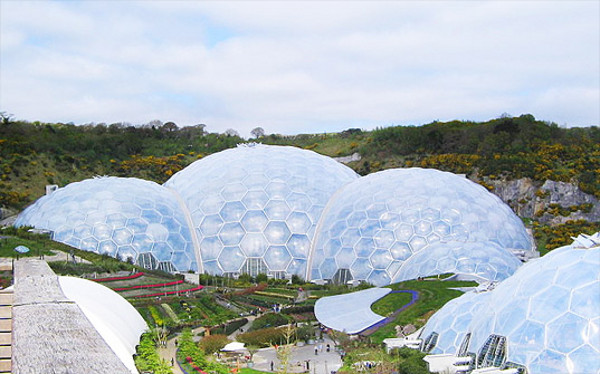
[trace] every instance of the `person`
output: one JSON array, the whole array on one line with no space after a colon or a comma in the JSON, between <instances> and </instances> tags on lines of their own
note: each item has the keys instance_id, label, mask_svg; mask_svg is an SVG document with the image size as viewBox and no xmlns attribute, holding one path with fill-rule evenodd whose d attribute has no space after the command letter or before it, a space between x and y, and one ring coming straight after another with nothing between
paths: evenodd
<instances>
[{"instance_id":1,"label":"person","mask_svg":"<svg viewBox=\"0 0 600 374\"><path fill-rule=\"evenodd\" d=\"M270 363L270 370L273 371L274 369L274 363L272 360Z\"/></svg>"},{"instance_id":2,"label":"person","mask_svg":"<svg viewBox=\"0 0 600 374\"><path fill-rule=\"evenodd\" d=\"M171 358L171 366L174 366L174 360L175 359Z\"/></svg>"},{"instance_id":3,"label":"person","mask_svg":"<svg viewBox=\"0 0 600 374\"><path fill-rule=\"evenodd\" d=\"M330 344L327 344L326 347L326 352L330 352Z\"/></svg>"},{"instance_id":4,"label":"person","mask_svg":"<svg viewBox=\"0 0 600 374\"><path fill-rule=\"evenodd\" d=\"M310 369L310 363L309 365L310 360L306 360L305 363L306 361L306 370L309 371Z\"/></svg>"},{"instance_id":5,"label":"person","mask_svg":"<svg viewBox=\"0 0 600 374\"><path fill-rule=\"evenodd\" d=\"M315 355L318 355L318 348L316 345L314 349Z\"/></svg>"},{"instance_id":6,"label":"person","mask_svg":"<svg viewBox=\"0 0 600 374\"><path fill-rule=\"evenodd\" d=\"M176 347L178 346L178 342L176 338L174 341L175 348Z\"/></svg>"}]
</instances>

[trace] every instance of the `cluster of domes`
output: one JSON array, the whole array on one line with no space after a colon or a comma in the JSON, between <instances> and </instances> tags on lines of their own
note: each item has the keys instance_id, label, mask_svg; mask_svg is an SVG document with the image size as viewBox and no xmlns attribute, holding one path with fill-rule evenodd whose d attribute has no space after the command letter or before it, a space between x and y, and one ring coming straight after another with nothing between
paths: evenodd
<instances>
[{"instance_id":1,"label":"cluster of domes","mask_svg":"<svg viewBox=\"0 0 600 374\"><path fill-rule=\"evenodd\" d=\"M424 346L433 353L455 354L460 356L471 355L476 357L476 367L526 367L530 373L600 373L600 233L590 236L581 236L571 245L554 250L540 259L530 261L501 283L492 291L479 293L471 292L451 301L431 317L421 334L425 342Z\"/></svg>"},{"instance_id":2,"label":"cluster of domes","mask_svg":"<svg viewBox=\"0 0 600 374\"><path fill-rule=\"evenodd\" d=\"M328 157L294 147L251 144L223 151L200 159L174 175L163 185L132 178L102 177L71 184L39 199L19 216L16 226L28 225L53 231L53 239L78 248L130 259L143 266L171 271L193 271L224 275L265 273L278 278L296 274L308 280L367 281L378 286L419 276L453 272L469 275L476 279L501 280L513 273L520 263L511 252L532 250L532 242L523 225L510 208L482 187L460 176L431 169L393 169L361 177L349 168Z\"/></svg>"}]
</instances>

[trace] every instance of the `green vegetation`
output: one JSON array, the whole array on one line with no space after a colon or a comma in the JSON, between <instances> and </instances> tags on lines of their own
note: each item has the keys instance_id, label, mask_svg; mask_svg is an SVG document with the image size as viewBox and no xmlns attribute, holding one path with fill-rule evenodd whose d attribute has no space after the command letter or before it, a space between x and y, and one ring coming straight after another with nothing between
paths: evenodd
<instances>
[{"instance_id":1,"label":"green vegetation","mask_svg":"<svg viewBox=\"0 0 600 374\"><path fill-rule=\"evenodd\" d=\"M330 156L346 156L358 151L363 159L349 165L362 174L395 167L421 166L468 174L477 179L517 178L529 177L537 181L576 181L582 190L600 197L600 129L594 126L587 128L560 128L556 124L538 121L530 113L516 117L505 116L484 122L457 121L432 123L421 126L395 126L368 131L353 129L331 134L302 134L293 136L265 135L253 140L268 144L292 145ZM176 124L157 121L139 127L124 123L75 125L19 121L9 119L0 124L0 206L20 209L43 194L45 184L63 185L97 175L107 175L137 177L162 183L173 174L197 159L244 142L242 138L229 134L207 133L203 125L178 128Z\"/></svg>"},{"instance_id":2,"label":"green vegetation","mask_svg":"<svg viewBox=\"0 0 600 374\"><path fill-rule=\"evenodd\" d=\"M419 351L404 347L400 349L393 350L391 354L387 354L379 347L370 347L363 344L345 344L345 348L347 355L344 361L344 365L337 372L341 374L361 372L366 373L389 373L396 372L400 374L429 374L426 363L422 360L425 355ZM367 367L366 362L372 363L372 367Z\"/></svg>"},{"instance_id":3,"label":"green vegetation","mask_svg":"<svg viewBox=\"0 0 600 374\"><path fill-rule=\"evenodd\" d=\"M149 333L144 333L141 338L140 343L137 348L137 351L134 360L137 367L140 372L151 372L157 374L173 374L169 364L165 360L161 359L156 350L156 343L153 338L153 334Z\"/></svg>"},{"instance_id":4,"label":"green vegetation","mask_svg":"<svg viewBox=\"0 0 600 374\"><path fill-rule=\"evenodd\" d=\"M237 340L248 345L256 346L261 347L269 347L277 344L278 345L284 344L286 341L286 329L283 327L267 327L262 329L254 331L244 333L237 335Z\"/></svg>"},{"instance_id":5,"label":"green vegetation","mask_svg":"<svg viewBox=\"0 0 600 374\"><path fill-rule=\"evenodd\" d=\"M387 295L383 298L375 302L371 307L371 309L373 312L382 316L388 316L394 312L398 309L407 304L412 300L411 294L407 293L392 293Z\"/></svg>"},{"instance_id":6,"label":"green vegetation","mask_svg":"<svg viewBox=\"0 0 600 374\"><path fill-rule=\"evenodd\" d=\"M590 235L600 231L600 222L590 222L583 220L572 220L556 226L541 225L536 222L533 223L534 230L534 234L540 254L543 255L552 249L571 244L573 240L572 237L576 237L581 233Z\"/></svg>"},{"instance_id":7,"label":"green vegetation","mask_svg":"<svg viewBox=\"0 0 600 374\"><path fill-rule=\"evenodd\" d=\"M211 373L225 374L228 373L227 367L223 365L208 359L205 354L205 353L193 340L191 331L189 329L185 329L178 340L179 342L179 348L177 358L178 360L188 372L192 372L198 368Z\"/></svg>"},{"instance_id":8,"label":"green vegetation","mask_svg":"<svg viewBox=\"0 0 600 374\"><path fill-rule=\"evenodd\" d=\"M249 331L253 331L262 329L268 327L276 327L284 325L290 323L290 318L283 314L275 313L267 313L259 317L254 320L251 327L250 327Z\"/></svg>"},{"instance_id":9,"label":"green vegetation","mask_svg":"<svg viewBox=\"0 0 600 374\"><path fill-rule=\"evenodd\" d=\"M462 292L451 288L477 286L476 282L438 280L435 278L427 278L423 280L412 280L390 285L393 290L413 290L419 292L419 300L413 305L398 314L393 322L382 327L370 336L372 342L381 343L385 338L395 336L394 326L412 324L418 328L424 325L428 318L450 300L462 295ZM402 299L391 298L384 304L389 304L385 310L395 310L400 308L407 303Z\"/></svg>"},{"instance_id":10,"label":"green vegetation","mask_svg":"<svg viewBox=\"0 0 600 374\"><path fill-rule=\"evenodd\" d=\"M22 257L28 257L46 255L51 255L54 253L46 247L45 243L41 241L33 239L28 239L15 236L5 236L3 231L0 240L0 257L7 257L11 258ZM16 246L24 246L30 249L29 253L22 254L15 251Z\"/></svg>"}]
</instances>

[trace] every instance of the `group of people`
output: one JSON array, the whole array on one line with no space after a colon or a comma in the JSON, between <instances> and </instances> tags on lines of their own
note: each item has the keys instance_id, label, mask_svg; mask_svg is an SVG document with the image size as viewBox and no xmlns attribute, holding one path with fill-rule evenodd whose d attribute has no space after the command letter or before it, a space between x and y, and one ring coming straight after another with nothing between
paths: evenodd
<instances>
[{"instance_id":1,"label":"group of people","mask_svg":"<svg viewBox=\"0 0 600 374\"><path fill-rule=\"evenodd\" d=\"M317 344L319 345L315 345L315 355L318 355L318 352L323 352L323 345L321 344ZM330 344L327 344L326 347L326 352L330 352L331 349Z\"/></svg>"}]
</instances>

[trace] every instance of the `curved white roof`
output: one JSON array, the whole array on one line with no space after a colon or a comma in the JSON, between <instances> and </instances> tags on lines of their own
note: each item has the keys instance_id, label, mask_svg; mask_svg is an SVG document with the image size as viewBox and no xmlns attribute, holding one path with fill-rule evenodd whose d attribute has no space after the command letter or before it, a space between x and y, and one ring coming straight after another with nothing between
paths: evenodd
<instances>
[{"instance_id":1,"label":"curved white roof","mask_svg":"<svg viewBox=\"0 0 600 374\"><path fill-rule=\"evenodd\" d=\"M356 334L386 318L375 313L371 309L371 305L376 301L390 293L392 290L388 288L371 288L364 290L340 295L325 297L318 300L315 304L314 311L315 315L319 322L328 327L338 331L342 331L349 334Z\"/></svg>"},{"instance_id":2,"label":"curved white roof","mask_svg":"<svg viewBox=\"0 0 600 374\"><path fill-rule=\"evenodd\" d=\"M60 276L59 283L65 296L76 303L109 346L132 373L138 373L133 358L141 335L148 327L145 321L133 306L117 293L106 287L90 280L72 277Z\"/></svg>"}]
</instances>

